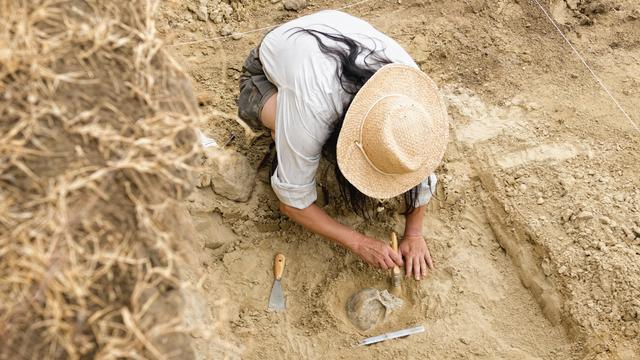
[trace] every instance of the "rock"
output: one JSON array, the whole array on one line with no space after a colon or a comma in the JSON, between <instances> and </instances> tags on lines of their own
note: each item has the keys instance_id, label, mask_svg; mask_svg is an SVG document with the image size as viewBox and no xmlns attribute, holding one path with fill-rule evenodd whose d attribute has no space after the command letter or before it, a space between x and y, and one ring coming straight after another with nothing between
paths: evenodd
<instances>
[{"instance_id":1,"label":"rock","mask_svg":"<svg viewBox=\"0 0 640 360\"><path fill-rule=\"evenodd\" d=\"M551 264L550 263L547 257L541 263L541 267L545 276L549 276L552 272Z\"/></svg>"},{"instance_id":2,"label":"rock","mask_svg":"<svg viewBox=\"0 0 640 360\"><path fill-rule=\"evenodd\" d=\"M620 227L624 234L627 239L628 240L633 241L635 238L635 234L625 226L624 225Z\"/></svg>"},{"instance_id":3,"label":"rock","mask_svg":"<svg viewBox=\"0 0 640 360\"><path fill-rule=\"evenodd\" d=\"M567 176L560 179L560 183L564 190L565 189L567 191L571 190L575 184L575 178L571 176Z\"/></svg>"},{"instance_id":4,"label":"rock","mask_svg":"<svg viewBox=\"0 0 640 360\"><path fill-rule=\"evenodd\" d=\"M232 26L228 24L225 24L220 31L220 34L223 36L227 36L232 35L234 31Z\"/></svg>"},{"instance_id":5,"label":"rock","mask_svg":"<svg viewBox=\"0 0 640 360\"><path fill-rule=\"evenodd\" d=\"M582 14L579 14L579 24L582 26L588 26L593 25L594 21L590 18Z\"/></svg>"},{"instance_id":6,"label":"rock","mask_svg":"<svg viewBox=\"0 0 640 360\"><path fill-rule=\"evenodd\" d=\"M635 21L639 19L640 19L640 10L636 9L635 9L625 17L626 22L627 21Z\"/></svg>"},{"instance_id":7,"label":"rock","mask_svg":"<svg viewBox=\"0 0 640 360\"><path fill-rule=\"evenodd\" d=\"M234 11L232 6L224 2L223 1L220 5L220 10L222 13L224 18L226 19L230 18Z\"/></svg>"},{"instance_id":8,"label":"rock","mask_svg":"<svg viewBox=\"0 0 640 360\"><path fill-rule=\"evenodd\" d=\"M608 10L607 6L605 4L601 3L597 2L599 3L591 3L587 6L585 7L584 11L588 14L590 15L595 14L603 14L607 12Z\"/></svg>"},{"instance_id":9,"label":"rock","mask_svg":"<svg viewBox=\"0 0 640 360\"><path fill-rule=\"evenodd\" d=\"M611 224L611 219L606 216L602 216L600 219L600 222L605 225L607 225Z\"/></svg>"},{"instance_id":10,"label":"rock","mask_svg":"<svg viewBox=\"0 0 640 360\"><path fill-rule=\"evenodd\" d=\"M231 17L231 14L233 14L233 8L232 6L224 2L220 4L220 5L222 9L222 14L224 14L225 18L227 18Z\"/></svg>"},{"instance_id":11,"label":"rock","mask_svg":"<svg viewBox=\"0 0 640 360\"><path fill-rule=\"evenodd\" d=\"M243 34L238 32L234 32L231 34L231 38L234 40L239 40L243 38Z\"/></svg>"},{"instance_id":12,"label":"rock","mask_svg":"<svg viewBox=\"0 0 640 360\"><path fill-rule=\"evenodd\" d=\"M598 241L595 247L599 250L605 252L606 248L606 244L605 243L600 241L599 243Z\"/></svg>"},{"instance_id":13,"label":"rock","mask_svg":"<svg viewBox=\"0 0 640 360\"><path fill-rule=\"evenodd\" d=\"M542 107L539 103L535 102L531 102L524 105L524 106L526 110L531 111L542 109L540 108Z\"/></svg>"},{"instance_id":14,"label":"rock","mask_svg":"<svg viewBox=\"0 0 640 360\"><path fill-rule=\"evenodd\" d=\"M351 322L362 331L366 331L383 322L391 312L403 305L403 300L394 296L386 290L381 291L371 288L367 288L358 292L351 297L347 304L347 315Z\"/></svg>"},{"instance_id":15,"label":"rock","mask_svg":"<svg viewBox=\"0 0 640 360\"><path fill-rule=\"evenodd\" d=\"M280 229L283 230L287 230L291 228L293 224L291 221L285 220L281 220L279 224Z\"/></svg>"},{"instance_id":16,"label":"rock","mask_svg":"<svg viewBox=\"0 0 640 360\"><path fill-rule=\"evenodd\" d=\"M204 245L205 248L212 250L217 250L230 245L237 240L236 236L223 222L222 217L219 213L195 212L192 215L193 224L198 235L199 242Z\"/></svg>"},{"instance_id":17,"label":"rock","mask_svg":"<svg viewBox=\"0 0 640 360\"><path fill-rule=\"evenodd\" d=\"M207 1L208 0L199 0L197 4L192 4L188 5L188 10L189 10L195 14L199 20L203 21L207 21L208 16Z\"/></svg>"},{"instance_id":18,"label":"rock","mask_svg":"<svg viewBox=\"0 0 640 360\"><path fill-rule=\"evenodd\" d=\"M469 339L465 337L461 337L460 339L459 337L459 341L464 344L467 345L471 344Z\"/></svg>"},{"instance_id":19,"label":"rock","mask_svg":"<svg viewBox=\"0 0 640 360\"><path fill-rule=\"evenodd\" d=\"M592 213L588 211L581 211L576 217L576 219L581 220L589 220L593 218L593 213Z\"/></svg>"},{"instance_id":20,"label":"rock","mask_svg":"<svg viewBox=\"0 0 640 360\"><path fill-rule=\"evenodd\" d=\"M561 215L561 220L565 222L570 220L572 215L573 215L573 210L569 209L566 209Z\"/></svg>"},{"instance_id":21,"label":"rock","mask_svg":"<svg viewBox=\"0 0 640 360\"><path fill-rule=\"evenodd\" d=\"M225 2L220 2L215 5L215 8L211 9L209 14L209 18L217 24L222 23L230 19L234 11L233 7Z\"/></svg>"},{"instance_id":22,"label":"rock","mask_svg":"<svg viewBox=\"0 0 640 360\"><path fill-rule=\"evenodd\" d=\"M200 177L200 187L202 187L210 185L215 193L231 200L242 202L246 202L249 198L255 184L256 171L250 165L248 160L243 156L237 153L213 147L205 149L205 158L203 164L203 172Z\"/></svg>"},{"instance_id":23,"label":"rock","mask_svg":"<svg viewBox=\"0 0 640 360\"><path fill-rule=\"evenodd\" d=\"M223 246L225 244L222 242L216 240L218 239L205 239L204 247L211 250L215 250Z\"/></svg>"},{"instance_id":24,"label":"rock","mask_svg":"<svg viewBox=\"0 0 640 360\"><path fill-rule=\"evenodd\" d=\"M306 0L284 0L283 2L283 6L285 10L292 11L297 11L295 12L302 10L308 6L308 4Z\"/></svg>"},{"instance_id":25,"label":"rock","mask_svg":"<svg viewBox=\"0 0 640 360\"><path fill-rule=\"evenodd\" d=\"M199 339L204 338L209 334L204 333L206 332L202 329L195 329L190 332L191 337Z\"/></svg>"},{"instance_id":26,"label":"rock","mask_svg":"<svg viewBox=\"0 0 640 360\"><path fill-rule=\"evenodd\" d=\"M210 14L210 18L215 24L219 24L223 22L223 15L219 13L215 12L217 13L212 13Z\"/></svg>"},{"instance_id":27,"label":"rock","mask_svg":"<svg viewBox=\"0 0 640 360\"><path fill-rule=\"evenodd\" d=\"M544 204L544 200L541 196L539 199L538 197L537 204L540 205Z\"/></svg>"}]
</instances>

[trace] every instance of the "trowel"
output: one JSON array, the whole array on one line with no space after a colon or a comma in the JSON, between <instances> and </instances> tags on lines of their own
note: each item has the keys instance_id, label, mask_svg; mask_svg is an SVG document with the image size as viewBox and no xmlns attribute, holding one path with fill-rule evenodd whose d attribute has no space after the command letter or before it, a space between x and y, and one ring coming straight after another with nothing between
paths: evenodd
<instances>
[{"instance_id":1,"label":"trowel","mask_svg":"<svg viewBox=\"0 0 640 360\"><path fill-rule=\"evenodd\" d=\"M281 285L281 280L285 265L285 256L282 254L276 254L274 262L274 281L269 300L268 310L273 311L280 312L285 310L285 301L283 291Z\"/></svg>"}]
</instances>

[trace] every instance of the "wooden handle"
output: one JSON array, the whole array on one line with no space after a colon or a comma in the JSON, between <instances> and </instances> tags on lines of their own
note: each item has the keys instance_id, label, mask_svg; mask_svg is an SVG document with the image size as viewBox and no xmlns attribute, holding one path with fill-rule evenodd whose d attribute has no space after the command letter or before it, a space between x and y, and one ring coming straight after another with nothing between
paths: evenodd
<instances>
[{"instance_id":1,"label":"wooden handle","mask_svg":"<svg viewBox=\"0 0 640 360\"><path fill-rule=\"evenodd\" d=\"M392 249L396 252L398 251L398 242L397 237L395 232L391 232L391 245Z\"/></svg>"},{"instance_id":2,"label":"wooden handle","mask_svg":"<svg viewBox=\"0 0 640 360\"><path fill-rule=\"evenodd\" d=\"M274 273L275 279L280 280L282 276L284 270L285 264L285 256L282 254L278 254L275 256L274 267Z\"/></svg>"},{"instance_id":3,"label":"wooden handle","mask_svg":"<svg viewBox=\"0 0 640 360\"><path fill-rule=\"evenodd\" d=\"M391 232L391 236L390 244L393 250L397 253L398 253L398 243L397 236L395 232ZM391 275L395 275L399 274L401 270L398 266L394 266L391 270Z\"/></svg>"}]
</instances>

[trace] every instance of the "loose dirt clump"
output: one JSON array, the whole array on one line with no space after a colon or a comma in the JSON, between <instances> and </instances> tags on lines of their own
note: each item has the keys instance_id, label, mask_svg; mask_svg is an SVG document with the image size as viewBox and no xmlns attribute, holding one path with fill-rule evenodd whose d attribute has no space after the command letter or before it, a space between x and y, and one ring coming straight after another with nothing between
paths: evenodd
<instances>
[{"instance_id":1,"label":"loose dirt clump","mask_svg":"<svg viewBox=\"0 0 640 360\"><path fill-rule=\"evenodd\" d=\"M154 17L156 1L73 1L1 1L0 8L0 224L0 359L69 359L164 358L168 353L183 359L193 355L183 327L177 244L191 239L180 230L185 224L177 214L177 205L190 191L189 175L198 150L193 129L198 112L188 79L162 49L162 41L156 37Z\"/></svg>"}]
</instances>

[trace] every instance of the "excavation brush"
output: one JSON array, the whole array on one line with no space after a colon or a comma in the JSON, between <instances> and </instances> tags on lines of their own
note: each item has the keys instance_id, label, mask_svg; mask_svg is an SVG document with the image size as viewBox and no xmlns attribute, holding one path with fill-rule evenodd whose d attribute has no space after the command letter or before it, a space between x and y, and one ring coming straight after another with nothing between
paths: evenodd
<instances>
[{"instance_id":1,"label":"excavation brush","mask_svg":"<svg viewBox=\"0 0 640 360\"><path fill-rule=\"evenodd\" d=\"M394 295L399 297L402 291L401 284L402 276L402 272L398 266L394 266L390 271L390 277L391 287L390 292ZM394 252L398 253L398 242L397 237L395 232L392 232L391 235L391 241L390 239L391 246Z\"/></svg>"}]
</instances>

